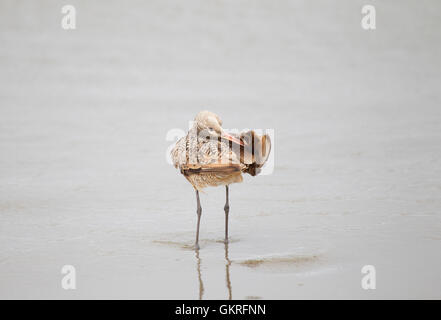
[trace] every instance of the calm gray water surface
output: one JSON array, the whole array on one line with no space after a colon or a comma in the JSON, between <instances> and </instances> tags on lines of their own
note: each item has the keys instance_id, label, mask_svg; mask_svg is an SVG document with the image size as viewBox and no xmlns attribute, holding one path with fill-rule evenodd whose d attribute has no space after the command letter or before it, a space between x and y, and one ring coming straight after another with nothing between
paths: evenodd
<instances>
[{"instance_id":1,"label":"calm gray water surface","mask_svg":"<svg viewBox=\"0 0 441 320\"><path fill-rule=\"evenodd\" d=\"M441 298L441 212L441 135L440 54L441 6L439 1L370 1L377 7L377 31L364 31L360 26L362 1L69 1L77 10L77 30L65 31L60 26L62 4L57 1L0 1L0 298L148 298L152 299L367 298ZM222 242L224 189L211 187L202 196L201 251L197 254L192 250L196 221L196 203L193 188L166 160L168 130L175 128L186 130L189 122L203 108L219 113L226 128L274 128L274 174L258 177L245 177L244 183L231 186L230 243L227 249ZM368 264L377 267L377 290L361 290L361 268ZM77 268L77 290L61 289L61 266L69 264Z\"/></svg>"}]
</instances>

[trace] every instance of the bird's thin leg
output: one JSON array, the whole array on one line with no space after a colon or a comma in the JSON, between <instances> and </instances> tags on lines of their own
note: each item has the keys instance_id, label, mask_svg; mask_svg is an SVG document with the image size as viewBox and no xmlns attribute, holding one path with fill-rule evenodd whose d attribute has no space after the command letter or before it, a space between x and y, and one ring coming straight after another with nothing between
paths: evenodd
<instances>
[{"instance_id":1,"label":"bird's thin leg","mask_svg":"<svg viewBox=\"0 0 441 320\"><path fill-rule=\"evenodd\" d=\"M228 224L229 208L230 210L229 203L229 188L227 184L226 186L226 202L224 207L225 215L225 243L228 243Z\"/></svg>"},{"instance_id":2,"label":"bird's thin leg","mask_svg":"<svg viewBox=\"0 0 441 320\"><path fill-rule=\"evenodd\" d=\"M199 245L198 240L199 242L199 236L200 222L202 210L200 203L199 193L197 189L196 191L197 205L197 228L196 235L195 248L198 249L199 249Z\"/></svg>"}]
</instances>

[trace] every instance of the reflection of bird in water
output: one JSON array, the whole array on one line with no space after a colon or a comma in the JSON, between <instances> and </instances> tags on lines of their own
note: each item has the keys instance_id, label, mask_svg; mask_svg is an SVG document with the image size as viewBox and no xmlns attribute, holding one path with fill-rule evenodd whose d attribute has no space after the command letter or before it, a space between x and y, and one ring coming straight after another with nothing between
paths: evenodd
<instances>
[{"instance_id":1,"label":"reflection of bird in water","mask_svg":"<svg viewBox=\"0 0 441 320\"><path fill-rule=\"evenodd\" d=\"M204 292L204 288L202 279L201 270L201 260L199 254L199 250L194 250L196 251L195 256L196 254L197 264L197 269L199 284L199 300L202 300Z\"/></svg>"},{"instance_id":2,"label":"reflection of bird in water","mask_svg":"<svg viewBox=\"0 0 441 320\"><path fill-rule=\"evenodd\" d=\"M229 260L228 251L228 243L225 243L225 258L227 263L226 264L226 283L228 291L228 300L231 300L232 298L232 288L230 276L230 269L231 261Z\"/></svg>"},{"instance_id":3,"label":"reflection of bird in water","mask_svg":"<svg viewBox=\"0 0 441 320\"><path fill-rule=\"evenodd\" d=\"M232 287L230 275L230 270L231 262L229 258L228 249L228 243L225 243L225 255L226 265L225 263L226 276L225 281L226 279L226 284L228 292L228 300L232 300ZM199 249L195 249L195 253L197 264L197 270L199 285L199 300L203 300L204 291L204 287L202 278L201 265L201 259L199 253Z\"/></svg>"},{"instance_id":4,"label":"reflection of bird in water","mask_svg":"<svg viewBox=\"0 0 441 320\"><path fill-rule=\"evenodd\" d=\"M229 184L242 182L242 172L257 175L268 158L271 147L271 142L268 135L258 136L253 130L237 135L227 134L222 128L222 122L216 114L208 111L201 111L196 117L193 126L185 137L179 139L170 153L175 167L179 168L181 172L196 190L197 208L197 226L195 247L199 249L199 231L202 209L200 204L199 191L206 187L224 185L226 189L226 202L224 207L225 215L225 242L228 241L229 190Z\"/></svg>"}]
</instances>

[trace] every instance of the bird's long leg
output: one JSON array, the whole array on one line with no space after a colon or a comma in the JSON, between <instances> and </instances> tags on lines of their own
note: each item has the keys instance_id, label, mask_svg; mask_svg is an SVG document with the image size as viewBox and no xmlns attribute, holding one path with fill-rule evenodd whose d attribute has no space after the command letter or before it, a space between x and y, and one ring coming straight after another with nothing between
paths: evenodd
<instances>
[{"instance_id":1,"label":"bird's long leg","mask_svg":"<svg viewBox=\"0 0 441 320\"><path fill-rule=\"evenodd\" d=\"M225 243L228 243L228 224L229 208L230 210L229 203L229 188L227 184L226 186L226 202L224 207L225 215Z\"/></svg>"},{"instance_id":2,"label":"bird's long leg","mask_svg":"<svg viewBox=\"0 0 441 320\"><path fill-rule=\"evenodd\" d=\"M196 191L197 205L197 228L196 235L195 248L198 249L199 249L199 242L198 244L199 236L200 222L202 210L200 203L199 193L197 189Z\"/></svg>"}]
</instances>

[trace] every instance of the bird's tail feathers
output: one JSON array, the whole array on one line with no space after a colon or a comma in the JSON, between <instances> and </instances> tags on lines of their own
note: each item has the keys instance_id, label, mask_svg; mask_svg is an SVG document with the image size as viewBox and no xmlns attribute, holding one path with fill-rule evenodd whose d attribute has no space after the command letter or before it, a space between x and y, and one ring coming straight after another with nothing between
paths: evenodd
<instances>
[{"instance_id":1,"label":"bird's tail feathers","mask_svg":"<svg viewBox=\"0 0 441 320\"><path fill-rule=\"evenodd\" d=\"M242 142L243 142L244 146L240 146L240 148L232 148L240 151L241 152L236 152L240 158L240 161L244 166L242 170L250 175L254 176L260 173L261 169L268 159L269 155L271 151L271 140L269 134L259 135L253 130L250 130L237 135Z\"/></svg>"}]
</instances>

